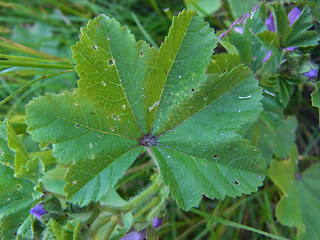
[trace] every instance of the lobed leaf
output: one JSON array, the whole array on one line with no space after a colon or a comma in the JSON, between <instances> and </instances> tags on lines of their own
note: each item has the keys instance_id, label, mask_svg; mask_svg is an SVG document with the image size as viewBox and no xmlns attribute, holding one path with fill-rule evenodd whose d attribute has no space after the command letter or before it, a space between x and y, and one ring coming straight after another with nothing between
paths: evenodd
<instances>
[{"instance_id":1,"label":"lobed leaf","mask_svg":"<svg viewBox=\"0 0 320 240\"><path fill-rule=\"evenodd\" d=\"M320 211L319 176L320 164L318 163L308 168L302 173L298 173L297 162L298 153L296 148L294 148L289 159L288 160L278 161L274 160L271 164L268 173L271 179L284 193L284 194L276 206L276 215L279 221L283 224L291 227L294 226L298 228L298 239L317 239L320 237L318 216ZM295 208L295 212L291 210Z\"/></svg>"},{"instance_id":2,"label":"lobed leaf","mask_svg":"<svg viewBox=\"0 0 320 240\"><path fill-rule=\"evenodd\" d=\"M82 206L94 201L102 200L107 192L112 188L141 152L144 146L149 149L149 153L154 156L166 183L180 206L187 209L197 205L201 195L205 194L212 198L222 198L227 195L234 196L255 191L263 182L264 164L259 152L246 141L242 140L236 132L240 130L240 125L256 117L261 109L261 91L249 68L239 64L240 60L239 56L228 62L233 56L225 55L214 57L210 64L210 58L217 41L212 29L193 11L184 11L174 18L168 35L159 50L150 47L144 42L137 43L126 27L121 27L118 22L103 15L89 22L87 27L82 28L79 42L72 47L79 77L78 88L71 92L66 91L59 95L49 94L35 99L26 107L28 128L34 139L42 144L52 142L54 148L52 154L59 159L60 164L66 165L69 169L65 177L67 184L64 190L69 201ZM219 159L212 160L213 154L219 154ZM194 194L189 195L190 189L195 189ZM166 163L167 156L171 157L170 163ZM210 184L206 187L198 184ZM221 170L222 174L216 176Z\"/></svg>"},{"instance_id":3,"label":"lobed leaf","mask_svg":"<svg viewBox=\"0 0 320 240\"><path fill-rule=\"evenodd\" d=\"M15 239L15 236L19 227L25 220L29 216L29 212L36 199L40 197L38 193L33 190L33 185L28 180L15 178L14 175L14 171L10 168L1 164L0 165L0 189L6 190L0 192L0 222L1 236L3 240L10 239Z\"/></svg>"}]
</instances>

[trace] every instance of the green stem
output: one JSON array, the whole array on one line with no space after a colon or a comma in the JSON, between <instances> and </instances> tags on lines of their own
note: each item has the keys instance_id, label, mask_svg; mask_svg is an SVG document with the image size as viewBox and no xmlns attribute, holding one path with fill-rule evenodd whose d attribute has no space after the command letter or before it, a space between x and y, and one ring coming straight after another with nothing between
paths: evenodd
<instances>
[{"instance_id":1,"label":"green stem","mask_svg":"<svg viewBox=\"0 0 320 240\"><path fill-rule=\"evenodd\" d=\"M114 230L118 223L119 217L115 215L111 217L110 220L110 225L104 239L107 240L110 238Z\"/></svg>"},{"instance_id":2,"label":"green stem","mask_svg":"<svg viewBox=\"0 0 320 240\"><path fill-rule=\"evenodd\" d=\"M269 232L262 231L258 229L244 225L237 223L231 221L205 213L196 209L191 209L190 211L205 218L214 220L214 221L218 222L227 226L243 229L257 233L274 239L281 240L288 240L290 239L286 238L272 234L268 233Z\"/></svg>"},{"instance_id":3,"label":"green stem","mask_svg":"<svg viewBox=\"0 0 320 240\"><path fill-rule=\"evenodd\" d=\"M155 180L153 184L152 184L144 191L139 195L132 199L129 203L125 205L120 208L123 211L130 211L134 209L143 203L149 198L160 190L163 186L162 184L158 185L160 184Z\"/></svg>"},{"instance_id":4,"label":"green stem","mask_svg":"<svg viewBox=\"0 0 320 240\"><path fill-rule=\"evenodd\" d=\"M159 200L159 199L158 195L157 197L155 197L147 204L140 210L132 216L135 218L137 218L144 214L144 213L148 211L157 205Z\"/></svg>"},{"instance_id":5,"label":"green stem","mask_svg":"<svg viewBox=\"0 0 320 240\"><path fill-rule=\"evenodd\" d=\"M279 233L278 229L277 228L272 215L272 211L271 209L269 197L267 192L265 191L264 190L263 195L264 199L267 212L267 216L269 220L271 223L271 225L275 234L278 235Z\"/></svg>"}]
</instances>

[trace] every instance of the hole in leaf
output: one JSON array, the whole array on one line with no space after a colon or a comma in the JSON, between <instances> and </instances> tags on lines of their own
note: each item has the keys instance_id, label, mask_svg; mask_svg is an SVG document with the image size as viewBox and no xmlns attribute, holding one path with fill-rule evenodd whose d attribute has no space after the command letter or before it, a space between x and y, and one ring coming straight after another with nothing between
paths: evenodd
<instances>
[{"instance_id":1,"label":"hole in leaf","mask_svg":"<svg viewBox=\"0 0 320 240\"><path fill-rule=\"evenodd\" d=\"M213 158L216 159L220 156L217 155L214 155Z\"/></svg>"},{"instance_id":2,"label":"hole in leaf","mask_svg":"<svg viewBox=\"0 0 320 240\"><path fill-rule=\"evenodd\" d=\"M196 90L193 88L190 90L193 92Z\"/></svg>"},{"instance_id":3,"label":"hole in leaf","mask_svg":"<svg viewBox=\"0 0 320 240\"><path fill-rule=\"evenodd\" d=\"M110 66L114 65L115 61L116 60L112 59L108 61L109 66Z\"/></svg>"},{"instance_id":4,"label":"hole in leaf","mask_svg":"<svg viewBox=\"0 0 320 240\"><path fill-rule=\"evenodd\" d=\"M22 186L21 184L17 184L16 187L17 190L19 190L23 187Z\"/></svg>"},{"instance_id":5,"label":"hole in leaf","mask_svg":"<svg viewBox=\"0 0 320 240\"><path fill-rule=\"evenodd\" d=\"M240 185L240 182L238 180L234 180L233 184L234 182L234 186L235 184L236 186Z\"/></svg>"},{"instance_id":6,"label":"hole in leaf","mask_svg":"<svg viewBox=\"0 0 320 240\"><path fill-rule=\"evenodd\" d=\"M98 48L96 45L94 45L91 47L95 50L99 49Z\"/></svg>"},{"instance_id":7,"label":"hole in leaf","mask_svg":"<svg viewBox=\"0 0 320 240\"><path fill-rule=\"evenodd\" d=\"M126 106L124 105L122 105L122 109L125 110Z\"/></svg>"},{"instance_id":8,"label":"hole in leaf","mask_svg":"<svg viewBox=\"0 0 320 240\"><path fill-rule=\"evenodd\" d=\"M119 116L118 116L115 114L113 114L112 117L114 121L119 121L120 120Z\"/></svg>"},{"instance_id":9,"label":"hole in leaf","mask_svg":"<svg viewBox=\"0 0 320 240\"><path fill-rule=\"evenodd\" d=\"M141 58L144 54L144 53L141 49L140 54Z\"/></svg>"},{"instance_id":10,"label":"hole in leaf","mask_svg":"<svg viewBox=\"0 0 320 240\"><path fill-rule=\"evenodd\" d=\"M77 123L76 122L75 127L79 127L81 125Z\"/></svg>"},{"instance_id":11,"label":"hole in leaf","mask_svg":"<svg viewBox=\"0 0 320 240\"><path fill-rule=\"evenodd\" d=\"M73 103L73 107L74 105L75 107L79 105L77 103Z\"/></svg>"},{"instance_id":12,"label":"hole in leaf","mask_svg":"<svg viewBox=\"0 0 320 240\"><path fill-rule=\"evenodd\" d=\"M110 131L113 132L114 130L113 126L112 128L111 126Z\"/></svg>"}]
</instances>

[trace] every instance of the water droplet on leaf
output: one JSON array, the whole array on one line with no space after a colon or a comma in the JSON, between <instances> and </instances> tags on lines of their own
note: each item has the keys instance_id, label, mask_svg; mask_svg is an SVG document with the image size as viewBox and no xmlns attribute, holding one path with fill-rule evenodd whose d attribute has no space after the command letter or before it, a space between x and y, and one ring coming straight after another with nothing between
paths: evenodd
<instances>
[{"instance_id":1,"label":"water droplet on leaf","mask_svg":"<svg viewBox=\"0 0 320 240\"><path fill-rule=\"evenodd\" d=\"M106 86L106 83L103 81L101 81L102 85L105 86Z\"/></svg>"},{"instance_id":2,"label":"water droplet on leaf","mask_svg":"<svg viewBox=\"0 0 320 240\"><path fill-rule=\"evenodd\" d=\"M239 96L238 99L242 100L249 99L253 96L249 95L247 96Z\"/></svg>"}]
</instances>

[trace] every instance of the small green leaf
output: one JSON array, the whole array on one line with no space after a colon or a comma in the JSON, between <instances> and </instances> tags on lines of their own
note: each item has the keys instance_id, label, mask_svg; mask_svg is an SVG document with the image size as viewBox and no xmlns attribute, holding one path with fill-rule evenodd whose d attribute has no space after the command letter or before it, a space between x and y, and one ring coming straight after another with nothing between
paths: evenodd
<instances>
[{"instance_id":1,"label":"small green leaf","mask_svg":"<svg viewBox=\"0 0 320 240\"><path fill-rule=\"evenodd\" d=\"M224 38L221 39L220 42L223 46L227 46L229 49L233 49L228 45L232 44L236 48L240 55L242 62L251 67L254 71L258 70L261 66L263 60L269 51L265 48L261 42L261 40L258 36L258 34L266 30L267 26L260 16L264 9L261 5L256 11L252 17L248 17L244 25L236 25L239 27L243 28L243 34L239 33L233 30Z\"/></svg>"},{"instance_id":2,"label":"small green leaf","mask_svg":"<svg viewBox=\"0 0 320 240\"><path fill-rule=\"evenodd\" d=\"M289 35L290 31L290 24L288 18L288 17L282 4L275 4L271 6L270 7L271 11L273 15L273 18L276 24L276 34L277 34L279 39L278 42L280 41L281 45L285 42Z\"/></svg>"},{"instance_id":3,"label":"small green leaf","mask_svg":"<svg viewBox=\"0 0 320 240\"><path fill-rule=\"evenodd\" d=\"M204 17L210 16L213 12L217 11L221 6L221 4L219 0L184 0L186 6L188 10L196 10L199 15L199 16Z\"/></svg>"},{"instance_id":4,"label":"small green leaf","mask_svg":"<svg viewBox=\"0 0 320 240\"><path fill-rule=\"evenodd\" d=\"M10 167L15 170L15 176L25 178L31 180L35 184L42 178L43 174L43 165L41 161L37 156L31 159L25 150L21 143L12 126L5 120L0 127L0 148L1 146L0 161L1 163Z\"/></svg>"},{"instance_id":5,"label":"small green leaf","mask_svg":"<svg viewBox=\"0 0 320 240\"><path fill-rule=\"evenodd\" d=\"M283 47L287 48L290 47L302 47L315 46L318 44L319 38L319 34L315 31L309 31L309 30L312 26L312 16L310 7L307 4L306 6L302 11L300 16L294 23L291 28L291 30L290 34L285 40L285 42L283 42Z\"/></svg>"},{"instance_id":6,"label":"small green leaf","mask_svg":"<svg viewBox=\"0 0 320 240\"><path fill-rule=\"evenodd\" d=\"M228 2L230 6L231 11L235 19L241 17L242 14L249 12L254 8L254 6L258 5L260 2L257 0L243 0L240 5L238 0L228 0Z\"/></svg>"},{"instance_id":7,"label":"small green leaf","mask_svg":"<svg viewBox=\"0 0 320 240\"><path fill-rule=\"evenodd\" d=\"M33 239L34 232L33 231L33 222L34 222L30 214L29 217L28 216L20 227L19 227L17 235L22 237L22 239Z\"/></svg>"},{"instance_id":8,"label":"small green leaf","mask_svg":"<svg viewBox=\"0 0 320 240\"><path fill-rule=\"evenodd\" d=\"M19 227L25 220L29 216L29 212L33 205L35 200L41 195L33 190L33 185L28 180L22 179L18 179L14 177L14 171L10 168L1 164L0 165L0 189L5 189L5 191L0 192L0 222L1 236L3 240L10 239L15 239L14 234L17 233Z\"/></svg>"},{"instance_id":9,"label":"small green leaf","mask_svg":"<svg viewBox=\"0 0 320 240\"><path fill-rule=\"evenodd\" d=\"M67 182L63 181L67 171L63 166L59 165L55 168L47 172L46 173L42 181L42 184L44 188L48 191L58 195L65 196L64 188Z\"/></svg>"},{"instance_id":10,"label":"small green leaf","mask_svg":"<svg viewBox=\"0 0 320 240\"><path fill-rule=\"evenodd\" d=\"M268 49L279 48L280 46L280 45L277 33L276 33L269 31L266 31L259 33L257 36L261 39L264 44Z\"/></svg>"},{"instance_id":11,"label":"small green leaf","mask_svg":"<svg viewBox=\"0 0 320 240\"><path fill-rule=\"evenodd\" d=\"M263 122L258 121L250 127L246 133L246 138L250 140L253 145L257 146L260 151L262 152L263 156L267 163L269 164L274 154L278 158L284 158L288 156L294 144L296 138L295 133L297 126L297 121L295 117L289 116L286 120L282 120L280 124L275 128L271 128Z\"/></svg>"},{"instance_id":12,"label":"small green leaf","mask_svg":"<svg viewBox=\"0 0 320 240\"><path fill-rule=\"evenodd\" d=\"M319 91L320 87L320 82L318 82L316 86L316 90L312 93L311 98L312 96L312 106L317 107L319 108L319 116L320 118L320 89ZM320 127L320 123L319 121L319 125Z\"/></svg>"},{"instance_id":13,"label":"small green leaf","mask_svg":"<svg viewBox=\"0 0 320 240\"><path fill-rule=\"evenodd\" d=\"M268 174L272 180L284 193L281 199L276 206L276 215L279 221L283 224L291 227L294 226L298 228L298 239L320 239L320 225L319 221L320 207L320 197L319 192L320 180L319 176L320 164L318 163L306 169L302 174L298 172L297 165L298 160L297 159L298 156L296 148L293 150L289 160L278 161L274 160L271 164Z\"/></svg>"},{"instance_id":14,"label":"small green leaf","mask_svg":"<svg viewBox=\"0 0 320 240\"><path fill-rule=\"evenodd\" d=\"M52 237L58 240L71 240L69 239L76 240L80 240L80 221L78 220L71 220L66 223L67 224L63 226L61 225L52 218L51 218L47 225L48 226L48 230Z\"/></svg>"},{"instance_id":15,"label":"small green leaf","mask_svg":"<svg viewBox=\"0 0 320 240\"><path fill-rule=\"evenodd\" d=\"M3 124L0 125L0 160L1 164L11 167L13 170L14 168L14 159L15 153L9 148L8 143L8 133L7 128L8 124L6 119L5 121L4 119Z\"/></svg>"}]
</instances>

